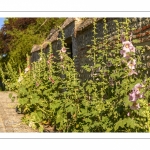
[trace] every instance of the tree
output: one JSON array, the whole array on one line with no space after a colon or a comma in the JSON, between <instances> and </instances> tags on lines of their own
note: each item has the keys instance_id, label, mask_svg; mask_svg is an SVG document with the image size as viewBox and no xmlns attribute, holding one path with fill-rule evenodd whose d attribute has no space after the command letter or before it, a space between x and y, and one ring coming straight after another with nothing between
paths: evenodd
<instances>
[{"instance_id":1,"label":"tree","mask_svg":"<svg viewBox=\"0 0 150 150\"><path fill-rule=\"evenodd\" d=\"M56 28L57 26L61 25L65 18L7 18L0 32L0 54L6 54L7 52L7 58L6 56L4 61L4 59L1 59L1 64L4 62L8 62L12 64L13 67L17 69L19 64L20 67L24 67L24 65L26 61L26 54L30 54L31 49L34 44L41 44L49 33L52 28Z\"/></svg>"}]
</instances>

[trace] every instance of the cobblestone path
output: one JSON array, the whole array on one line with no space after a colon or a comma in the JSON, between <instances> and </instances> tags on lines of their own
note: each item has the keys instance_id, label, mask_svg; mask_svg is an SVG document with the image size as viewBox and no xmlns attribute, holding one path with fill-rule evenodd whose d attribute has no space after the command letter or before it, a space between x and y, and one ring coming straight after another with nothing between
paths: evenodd
<instances>
[{"instance_id":1,"label":"cobblestone path","mask_svg":"<svg viewBox=\"0 0 150 150\"><path fill-rule=\"evenodd\" d=\"M24 125L21 121L21 118L24 116L21 114L17 114L15 109L17 104L17 103L16 99L13 103L9 97L9 93L11 92L0 92L0 132L10 132L8 133L15 132L25 133L28 132L38 132L36 131L35 131L31 128L25 124Z\"/></svg>"}]
</instances>

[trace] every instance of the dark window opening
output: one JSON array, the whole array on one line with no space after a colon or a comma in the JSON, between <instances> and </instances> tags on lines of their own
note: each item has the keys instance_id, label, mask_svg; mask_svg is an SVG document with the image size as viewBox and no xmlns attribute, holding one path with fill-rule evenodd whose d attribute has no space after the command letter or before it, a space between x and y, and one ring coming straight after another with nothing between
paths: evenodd
<instances>
[{"instance_id":1,"label":"dark window opening","mask_svg":"<svg viewBox=\"0 0 150 150\"><path fill-rule=\"evenodd\" d=\"M71 58L73 58L72 44L72 42L71 38L69 38L65 40L67 51L68 56Z\"/></svg>"}]
</instances>

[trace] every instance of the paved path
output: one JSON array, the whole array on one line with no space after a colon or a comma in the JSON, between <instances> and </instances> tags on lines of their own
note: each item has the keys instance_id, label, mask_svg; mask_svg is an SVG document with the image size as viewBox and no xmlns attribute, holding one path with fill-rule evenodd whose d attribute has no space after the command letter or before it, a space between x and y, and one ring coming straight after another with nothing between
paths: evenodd
<instances>
[{"instance_id":1,"label":"paved path","mask_svg":"<svg viewBox=\"0 0 150 150\"><path fill-rule=\"evenodd\" d=\"M21 118L24 116L21 114L17 114L15 110L17 103L16 99L13 103L9 97L9 93L11 92L0 92L0 132L19 132L23 133L30 132L38 132L34 130L25 124L24 125L21 121Z\"/></svg>"}]
</instances>

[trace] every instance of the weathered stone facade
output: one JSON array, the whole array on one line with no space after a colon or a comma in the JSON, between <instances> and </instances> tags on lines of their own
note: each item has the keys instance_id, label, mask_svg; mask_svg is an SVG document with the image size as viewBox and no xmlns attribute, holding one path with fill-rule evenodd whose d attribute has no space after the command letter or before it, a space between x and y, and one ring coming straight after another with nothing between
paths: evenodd
<instances>
[{"instance_id":1,"label":"weathered stone facade","mask_svg":"<svg viewBox=\"0 0 150 150\"><path fill-rule=\"evenodd\" d=\"M70 52L70 57L78 56L75 60L76 69L82 72L81 67L82 65L86 63L86 61L85 56L88 49L87 45L91 45L92 43L92 38L93 34L92 29L93 31L93 26L92 21L93 23L93 18L82 19L78 18L67 18L61 28L63 29L65 37L65 41L67 44L68 52ZM130 18L131 22L129 27L134 28L136 29L132 31L133 33L133 39L138 39L141 41L140 42L133 45L150 45L150 18ZM55 55L56 50L60 50L61 48L61 44L60 40L57 39L61 37L61 33L60 30L52 30L48 36L45 42L41 45L34 45L32 50L31 53L31 62L36 61L39 57L38 52L42 49L45 53L48 52L49 48L48 47L48 43L51 42L52 44L52 48ZM116 26L114 20L113 22L114 19L119 21L120 22L124 21L126 19L124 18L106 18L109 38L109 40L112 44L113 47L113 45L117 39L116 32ZM98 36L100 42L102 41L103 35L103 18L97 18L97 38ZM148 50L145 57L147 64L147 68L150 68L150 51Z\"/></svg>"}]
</instances>

